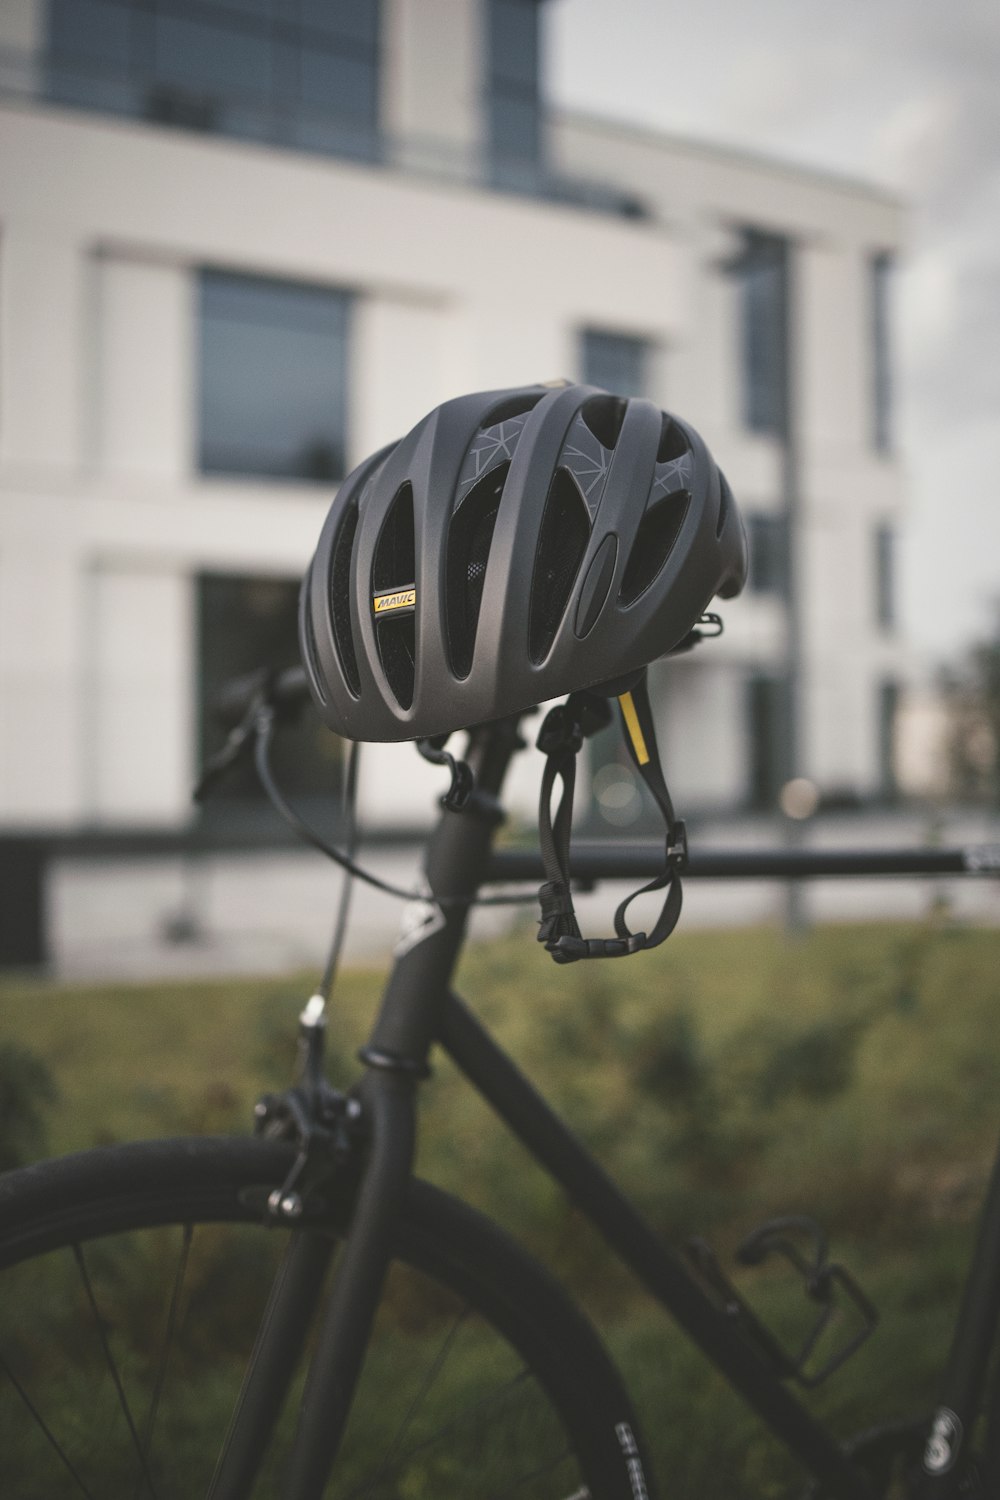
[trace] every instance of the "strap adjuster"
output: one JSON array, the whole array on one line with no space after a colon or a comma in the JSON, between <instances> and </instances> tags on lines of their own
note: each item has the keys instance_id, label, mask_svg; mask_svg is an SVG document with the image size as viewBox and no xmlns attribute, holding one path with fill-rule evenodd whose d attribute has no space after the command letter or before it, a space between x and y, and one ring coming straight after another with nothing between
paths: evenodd
<instances>
[{"instance_id":1,"label":"strap adjuster","mask_svg":"<svg viewBox=\"0 0 1000 1500\"><path fill-rule=\"evenodd\" d=\"M646 937L644 932L625 938L588 939L566 935L561 936L546 943L546 949L557 963L565 964L583 959L612 958L629 955L645 947Z\"/></svg>"},{"instance_id":2,"label":"strap adjuster","mask_svg":"<svg viewBox=\"0 0 1000 1500\"><path fill-rule=\"evenodd\" d=\"M668 837L666 856L668 865L681 870L687 866L689 855L686 828L684 820L677 820L673 825L672 838Z\"/></svg>"}]
</instances>

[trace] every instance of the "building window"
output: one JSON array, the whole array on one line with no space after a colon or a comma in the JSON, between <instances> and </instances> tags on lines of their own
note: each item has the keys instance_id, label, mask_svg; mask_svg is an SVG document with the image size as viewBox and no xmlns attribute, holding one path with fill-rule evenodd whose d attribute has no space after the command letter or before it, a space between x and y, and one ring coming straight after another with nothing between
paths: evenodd
<instances>
[{"instance_id":1,"label":"building window","mask_svg":"<svg viewBox=\"0 0 1000 1500\"><path fill-rule=\"evenodd\" d=\"M785 597L788 591L789 565L789 529L786 517L752 513L747 516L749 563L748 587L751 593L775 595Z\"/></svg>"},{"instance_id":2,"label":"building window","mask_svg":"<svg viewBox=\"0 0 1000 1500\"><path fill-rule=\"evenodd\" d=\"M543 130L540 91L540 29L538 0L487 0L487 119L490 170L493 180L501 186L528 189L538 187L543 153Z\"/></svg>"},{"instance_id":3,"label":"building window","mask_svg":"<svg viewBox=\"0 0 1000 1500\"><path fill-rule=\"evenodd\" d=\"M580 361L583 381L622 396L644 396L648 393L649 379L650 347L646 340L628 335L588 329L581 334Z\"/></svg>"},{"instance_id":4,"label":"building window","mask_svg":"<svg viewBox=\"0 0 1000 1500\"><path fill-rule=\"evenodd\" d=\"M750 678L747 686L747 709L749 752L748 803L756 810L769 810L775 807L781 788L789 776L788 753L791 701L790 686L786 678L761 675Z\"/></svg>"},{"instance_id":5,"label":"building window","mask_svg":"<svg viewBox=\"0 0 1000 1500\"><path fill-rule=\"evenodd\" d=\"M889 331L891 280L893 261L888 252L874 255L870 263L870 331L872 394L872 437L876 452L885 453L891 450L892 402Z\"/></svg>"},{"instance_id":6,"label":"building window","mask_svg":"<svg viewBox=\"0 0 1000 1500\"><path fill-rule=\"evenodd\" d=\"M741 353L742 414L745 425L752 431L779 436L785 435L788 423L788 243L784 238L752 230L744 232L742 250L730 265L738 285Z\"/></svg>"},{"instance_id":7,"label":"building window","mask_svg":"<svg viewBox=\"0 0 1000 1500\"><path fill-rule=\"evenodd\" d=\"M327 288L205 271L200 276L200 467L203 472L331 482L345 473L345 454L350 296Z\"/></svg>"},{"instance_id":8,"label":"building window","mask_svg":"<svg viewBox=\"0 0 1000 1500\"><path fill-rule=\"evenodd\" d=\"M899 685L891 680L879 684L877 709L878 725L878 755L880 794L886 800L896 799L899 790L896 769L895 744L895 728L899 702Z\"/></svg>"},{"instance_id":9,"label":"building window","mask_svg":"<svg viewBox=\"0 0 1000 1500\"><path fill-rule=\"evenodd\" d=\"M221 690L231 679L266 668L280 669L299 663L297 622L299 582L282 578L204 574L197 579L198 716L200 764L222 746L228 730L217 721L216 708ZM282 788L300 795L328 798L339 789L341 743L310 713L275 736L272 758L276 777ZM262 803L265 799L251 764L240 762L220 782L205 806L210 820L217 803Z\"/></svg>"},{"instance_id":10,"label":"building window","mask_svg":"<svg viewBox=\"0 0 1000 1500\"><path fill-rule=\"evenodd\" d=\"M57 102L136 116L172 125L372 159L378 152L379 0L175 0L50 0L46 92Z\"/></svg>"},{"instance_id":11,"label":"building window","mask_svg":"<svg viewBox=\"0 0 1000 1500\"><path fill-rule=\"evenodd\" d=\"M896 622L895 595L895 533L889 526L879 526L875 533L875 598L877 623L883 629L892 629Z\"/></svg>"}]
</instances>

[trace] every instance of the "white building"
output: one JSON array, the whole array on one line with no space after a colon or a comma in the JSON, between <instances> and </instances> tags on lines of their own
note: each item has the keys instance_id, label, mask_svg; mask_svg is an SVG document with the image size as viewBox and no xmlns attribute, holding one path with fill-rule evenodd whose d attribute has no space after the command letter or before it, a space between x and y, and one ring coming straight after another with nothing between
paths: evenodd
<instances>
[{"instance_id":1,"label":"white building","mask_svg":"<svg viewBox=\"0 0 1000 1500\"><path fill-rule=\"evenodd\" d=\"M747 596L725 609L726 639L656 671L671 789L685 808L767 804L790 773L809 775L825 794L869 798L891 788L891 714L905 659L893 628L892 553L902 488L889 428L885 284L904 229L900 206L881 191L779 163L547 110L538 93L538 4L525 0L34 0L5 0L0 17L0 823L10 833L92 837L95 830L170 838L193 826L190 793L202 752L204 704L221 675L253 665L277 629L289 632L294 594L339 476L443 399L463 391L570 375L644 394L695 422L719 459L748 518L756 575ZM368 756L363 801L368 822L416 822L438 780L406 747L383 747ZM288 769L306 795L326 786L331 752L315 733L305 770ZM610 821L634 814L616 771L597 785ZM534 768L521 772L523 806L534 796Z\"/></svg>"}]
</instances>

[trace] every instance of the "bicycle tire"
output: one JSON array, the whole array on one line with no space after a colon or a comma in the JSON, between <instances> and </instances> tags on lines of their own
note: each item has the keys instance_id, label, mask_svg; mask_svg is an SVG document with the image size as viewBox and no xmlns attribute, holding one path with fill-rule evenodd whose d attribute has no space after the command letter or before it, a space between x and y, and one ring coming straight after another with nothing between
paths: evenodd
<instances>
[{"instance_id":1,"label":"bicycle tire","mask_svg":"<svg viewBox=\"0 0 1000 1500\"><path fill-rule=\"evenodd\" d=\"M294 1153L283 1143L252 1139L197 1139L147 1142L100 1149L18 1170L0 1179L0 1388L7 1417L0 1426L0 1488L25 1500L55 1500L62 1495L192 1497L205 1492L259 1317L246 1312L252 1291L263 1300L273 1273L258 1270L297 1231L263 1227L261 1205L286 1176ZM404 1496L541 1495L605 1500L645 1500L653 1493L631 1403L596 1333L555 1280L491 1221L438 1189L414 1180L399 1218L392 1269L342 1451L326 1495ZM337 1178L297 1226L339 1235L350 1216L351 1182ZM253 1493L280 1493L280 1452L272 1456ZM287 1441L294 1415L287 1411L275 1447ZM403 1391L403 1376L413 1373L417 1395ZM83 1395L94 1401L94 1413L77 1410ZM43 1389L55 1411L38 1412ZM503 1479L495 1470L500 1458L511 1462Z\"/></svg>"}]
</instances>

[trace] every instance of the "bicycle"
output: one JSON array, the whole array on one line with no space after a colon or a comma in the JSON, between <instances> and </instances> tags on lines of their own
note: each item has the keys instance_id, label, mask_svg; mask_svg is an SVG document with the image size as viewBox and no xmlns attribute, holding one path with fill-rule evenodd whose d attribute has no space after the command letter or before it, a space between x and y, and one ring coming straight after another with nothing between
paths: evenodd
<instances>
[{"instance_id":1,"label":"bicycle","mask_svg":"<svg viewBox=\"0 0 1000 1500\"><path fill-rule=\"evenodd\" d=\"M425 889L415 895L355 1084L335 1090L323 1075L324 1003L314 997L301 1014L299 1070L294 1087L257 1103L254 1137L161 1141L108 1147L22 1169L0 1180L0 1264L4 1277L7 1332L0 1353L9 1409L19 1411L0 1457L15 1495L204 1495L222 1500L269 1492L289 1497L470 1494L488 1471L491 1493L643 1500L658 1493L631 1398L595 1333L555 1278L483 1215L413 1176L416 1098L434 1046L442 1047L468 1081L797 1461L813 1496L851 1500L1000 1494L1000 1421L990 1408L984 1451L972 1456L967 1441L982 1410L1000 1303L1000 1161L994 1169L936 1411L913 1423L842 1442L819 1424L789 1387L814 1383L847 1357L875 1323L874 1309L807 1220L765 1224L745 1245L746 1260L782 1255L804 1279L820 1325L803 1350L791 1356L755 1316L702 1244L686 1257L664 1245L451 987L471 907L484 884L538 877L538 855L494 848L505 772L522 741L516 717L473 729L463 763L429 748L453 777L427 851ZM997 873L1000 849L962 850L682 855L686 874ZM268 739L285 708L305 696L301 671L239 688L230 756L254 741L266 776ZM663 853L638 847L577 849L573 873L583 880L656 873ZM218 1366L220 1391L198 1389L198 1411L164 1405L164 1387L203 1359ZM817 1368L810 1362L837 1298L852 1308L860 1329ZM222 1284L236 1285L241 1316L216 1315ZM202 1472L201 1424L215 1429L214 1472ZM74 1338L53 1363L45 1338L70 1326ZM258 1325L241 1314L252 1293L265 1302ZM280 1257L274 1274L257 1259L258 1241ZM254 1345L244 1367L237 1347L248 1326ZM75 1409L83 1394L97 1398L96 1418ZM57 1409L51 1419L39 1406L43 1384ZM492 1479L496 1462L506 1466L504 1486Z\"/></svg>"}]
</instances>

